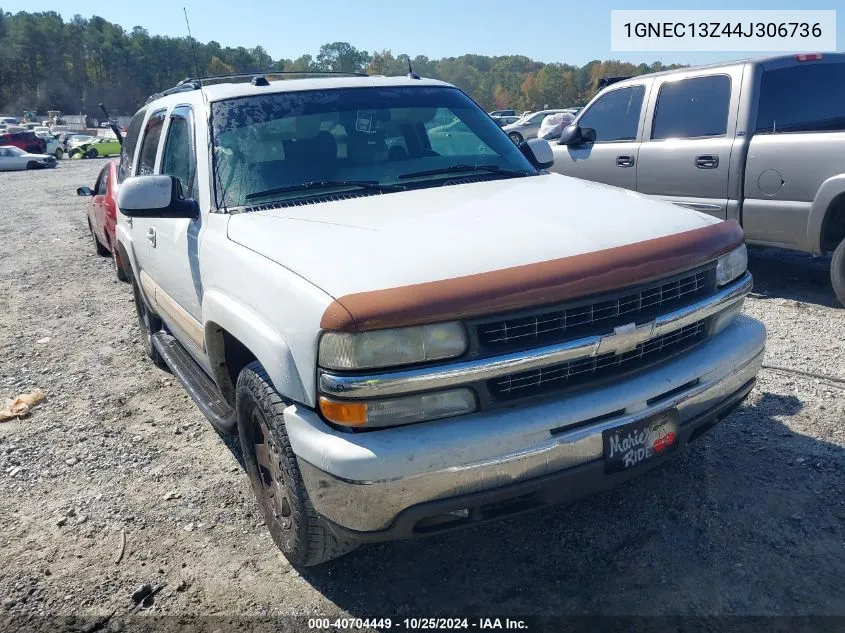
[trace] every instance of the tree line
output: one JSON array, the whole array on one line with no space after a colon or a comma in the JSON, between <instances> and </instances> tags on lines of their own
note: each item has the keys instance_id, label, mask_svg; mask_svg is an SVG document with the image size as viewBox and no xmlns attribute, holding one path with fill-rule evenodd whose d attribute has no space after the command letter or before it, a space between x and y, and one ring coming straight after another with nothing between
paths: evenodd
<instances>
[{"instance_id":1,"label":"tree line","mask_svg":"<svg viewBox=\"0 0 845 633\"><path fill-rule=\"evenodd\" d=\"M595 93L597 82L601 77L640 74L678 67L657 62L637 65L611 60L590 62L580 67L563 63L541 63L520 55L490 56L470 54L439 59L393 53L388 50L370 53L345 42L325 43L315 55L305 54L296 58L274 60L263 47L224 47L215 41L203 43L191 38L151 35L139 25L129 30L98 16L87 18L77 15L65 22L57 12L5 12L0 9L0 113L19 114L25 110L59 110L66 114L80 113L99 117L98 103L103 102L116 114L133 114L149 95L172 86L188 76L260 71L360 71L372 74L406 75L409 61L417 74L446 81L463 89L486 109L538 110L547 107L570 107L583 104Z\"/></svg>"}]
</instances>

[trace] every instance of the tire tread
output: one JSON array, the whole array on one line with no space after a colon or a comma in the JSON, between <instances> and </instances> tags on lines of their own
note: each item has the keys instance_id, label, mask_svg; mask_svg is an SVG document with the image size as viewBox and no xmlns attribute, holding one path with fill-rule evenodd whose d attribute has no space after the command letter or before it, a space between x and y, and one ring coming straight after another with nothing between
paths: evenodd
<instances>
[{"instance_id":1,"label":"tire tread","mask_svg":"<svg viewBox=\"0 0 845 633\"><path fill-rule=\"evenodd\" d=\"M296 498L291 499L293 517L298 526L302 527L305 535L304 542L291 553L285 552L292 564L308 567L320 564L339 557L355 549L359 544L355 541L344 537L336 532L327 521L316 512L309 498L300 473L295 455L284 427L283 412L288 405L280 396L273 386L270 378L266 371L258 361L253 361L242 370L237 381L237 393L244 389L250 391L263 411L281 451L284 455L284 466L296 488ZM297 537L303 533L298 531Z\"/></svg>"}]
</instances>

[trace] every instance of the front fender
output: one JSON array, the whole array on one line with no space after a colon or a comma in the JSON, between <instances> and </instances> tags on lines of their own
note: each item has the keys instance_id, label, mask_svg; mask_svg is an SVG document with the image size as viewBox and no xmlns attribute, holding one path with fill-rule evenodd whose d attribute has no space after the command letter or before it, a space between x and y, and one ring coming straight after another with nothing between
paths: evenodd
<instances>
[{"instance_id":1,"label":"front fender","mask_svg":"<svg viewBox=\"0 0 845 633\"><path fill-rule=\"evenodd\" d=\"M229 380L224 363L225 357L221 338L217 328L222 328L246 347L264 367L270 377L275 388L284 398L313 406L304 388L289 346L281 334L254 312L230 296L217 289L209 289L204 292L202 303L202 313L204 322L208 357L215 380L219 387Z\"/></svg>"},{"instance_id":2,"label":"front fender","mask_svg":"<svg viewBox=\"0 0 845 633\"><path fill-rule=\"evenodd\" d=\"M834 199L839 195L845 193L845 173L834 176L824 181L821 185L813 201L807 227L807 243L813 253L818 255L822 253L821 237L823 224L826 213Z\"/></svg>"}]
</instances>

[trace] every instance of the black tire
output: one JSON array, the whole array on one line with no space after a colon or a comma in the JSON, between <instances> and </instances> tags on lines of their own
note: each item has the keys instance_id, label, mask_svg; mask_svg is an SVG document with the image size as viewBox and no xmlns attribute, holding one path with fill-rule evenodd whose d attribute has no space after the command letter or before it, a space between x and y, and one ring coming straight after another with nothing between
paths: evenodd
<instances>
[{"instance_id":1,"label":"black tire","mask_svg":"<svg viewBox=\"0 0 845 633\"><path fill-rule=\"evenodd\" d=\"M523 138L521 134L517 132L512 132L508 134L509 138L517 145L518 145L522 142Z\"/></svg>"},{"instance_id":2,"label":"black tire","mask_svg":"<svg viewBox=\"0 0 845 633\"><path fill-rule=\"evenodd\" d=\"M845 307L845 238L839 244L835 250L831 262L831 282L835 293L840 303Z\"/></svg>"},{"instance_id":3,"label":"black tire","mask_svg":"<svg viewBox=\"0 0 845 633\"><path fill-rule=\"evenodd\" d=\"M116 276L119 281L128 283L129 279L124 268L123 267L117 247L115 245L111 252L111 257L115 271Z\"/></svg>"},{"instance_id":4,"label":"black tire","mask_svg":"<svg viewBox=\"0 0 845 633\"><path fill-rule=\"evenodd\" d=\"M108 248L102 245L95 233L94 232L90 220L88 222L89 230L92 236L94 242L96 253L100 256L109 256L110 252Z\"/></svg>"},{"instance_id":5,"label":"black tire","mask_svg":"<svg viewBox=\"0 0 845 633\"><path fill-rule=\"evenodd\" d=\"M162 321L148 309L142 297L136 281L133 279L132 284L135 307L142 336L142 342L145 348L146 353L156 366L169 372L169 370L164 360L152 343L152 335L162 329Z\"/></svg>"},{"instance_id":6,"label":"black tire","mask_svg":"<svg viewBox=\"0 0 845 633\"><path fill-rule=\"evenodd\" d=\"M57 160L61 160L63 155L63 151L62 148L58 148L54 151L54 155Z\"/></svg>"},{"instance_id":7,"label":"black tire","mask_svg":"<svg viewBox=\"0 0 845 633\"><path fill-rule=\"evenodd\" d=\"M84 156L89 159L96 158L99 156L98 151L96 148L91 148L85 152Z\"/></svg>"},{"instance_id":8,"label":"black tire","mask_svg":"<svg viewBox=\"0 0 845 633\"><path fill-rule=\"evenodd\" d=\"M359 543L343 537L333 529L329 522L315 511L310 501L285 429L283 411L286 405L274 388L264 368L256 361L244 368L239 375L236 388L236 410L239 436L247 472L270 534L275 544L294 567L311 567L339 557L355 549Z\"/></svg>"},{"instance_id":9,"label":"black tire","mask_svg":"<svg viewBox=\"0 0 845 633\"><path fill-rule=\"evenodd\" d=\"M33 161L28 161L26 169L29 170L36 170L40 168L40 166L37 162Z\"/></svg>"}]
</instances>

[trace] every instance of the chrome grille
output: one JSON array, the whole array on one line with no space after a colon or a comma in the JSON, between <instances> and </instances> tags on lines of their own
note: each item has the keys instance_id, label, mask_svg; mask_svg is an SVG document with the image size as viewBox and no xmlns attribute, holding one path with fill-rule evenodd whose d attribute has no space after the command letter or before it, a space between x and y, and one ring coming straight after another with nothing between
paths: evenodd
<instances>
[{"instance_id":1,"label":"chrome grille","mask_svg":"<svg viewBox=\"0 0 845 633\"><path fill-rule=\"evenodd\" d=\"M475 325L480 351L497 352L504 348L527 348L593 334L612 332L614 327L632 322L640 323L652 319L659 314L687 305L713 292L715 281L712 265L668 280L662 280L643 287L635 291L602 297L575 305L539 310L527 315L522 315L480 323Z\"/></svg>"},{"instance_id":2,"label":"chrome grille","mask_svg":"<svg viewBox=\"0 0 845 633\"><path fill-rule=\"evenodd\" d=\"M503 399L525 397L560 388L583 384L595 380L612 377L669 357L698 343L706 337L706 322L702 320L671 333L653 338L640 344L632 351L618 355L613 352L567 362L535 370L510 375L490 380L488 386L492 394Z\"/></svg>"}]
</instances>

